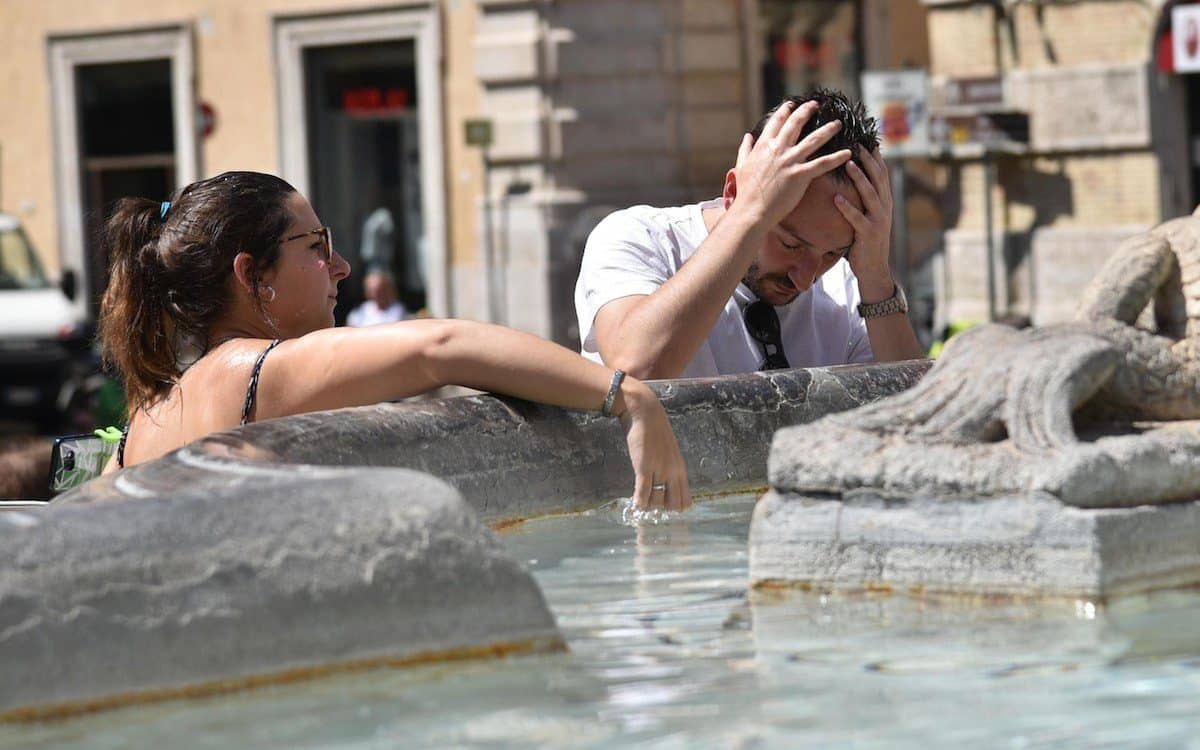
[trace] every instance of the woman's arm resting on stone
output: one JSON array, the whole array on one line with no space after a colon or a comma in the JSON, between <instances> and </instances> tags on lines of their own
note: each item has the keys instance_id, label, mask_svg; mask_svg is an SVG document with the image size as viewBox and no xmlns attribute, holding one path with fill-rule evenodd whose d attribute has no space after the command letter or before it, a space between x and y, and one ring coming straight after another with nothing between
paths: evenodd
<instances>
[{"instance_id":1,"label":"woman's arm resting on stone","mask_svg":"<svg viewBox=\"0 0 1200 750\"><path fill-rule=\"evenodd\" d=\"M371 403L415 395L445 385L459 385L569 408L599 410L611 384L612 370L587 361L575 353L541 338L499 326L458 320L416 320L359 329L343 328L324 329L281 344L264 362L256 411L257 419ZM629 376L621 386L613 411L620 416L637 479L634 496L640 507L659 506L678 509L690 506L686 469L665 413L655 394L639 381ZM667 492L650 494L652 483L667 483Z\"/></svg>"}]
</instances>

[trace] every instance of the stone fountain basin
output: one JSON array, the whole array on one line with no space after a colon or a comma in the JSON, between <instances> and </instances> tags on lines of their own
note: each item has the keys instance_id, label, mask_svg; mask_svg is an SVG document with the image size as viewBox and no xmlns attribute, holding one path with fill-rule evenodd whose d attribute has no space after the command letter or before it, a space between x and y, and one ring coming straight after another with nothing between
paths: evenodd
<instances>
[{"instance_id":1,"label":"stone fountain basin","mask_svg":"<svg viewBox=\"0 0 1200 750\"><path fill-rule=\"evenodd\" d=\"M0 688L0 719L40 718L167 697L199 695L353 669L558 649L564 644L535 581L502 547L488 528L534 516L584 510L629 493L634 482L622 434L615 419L485 395L344 409L257 423L198 441L160 459L92 482L61 497L42 510L0 514L0 659L7 675ZM770 437L781 427L800 424L901 391L916 382L930 365L922 362L801 370L654 383L676 430L696 497L765 488Z\"/></svg>"}]
</instances>

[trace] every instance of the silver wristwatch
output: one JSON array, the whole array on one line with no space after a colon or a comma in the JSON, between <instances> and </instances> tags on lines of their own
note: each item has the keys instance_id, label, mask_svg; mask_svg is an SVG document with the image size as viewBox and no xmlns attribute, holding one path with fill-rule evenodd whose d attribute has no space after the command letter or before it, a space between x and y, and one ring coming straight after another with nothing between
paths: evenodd
<instances>
[{"instance_id":1,"label":"silver wristwatch","mask_svg":"<svg viewBox=\"0 0 1200 750\"><path fill-rule=\"evenodd\" d=\"M907 300L901 287L894 283L894 292L888 299L873 303L861 303L856 307L860 317L867 319L897 314L903 314L908 312Z\"/></svg>"}]
</instances>

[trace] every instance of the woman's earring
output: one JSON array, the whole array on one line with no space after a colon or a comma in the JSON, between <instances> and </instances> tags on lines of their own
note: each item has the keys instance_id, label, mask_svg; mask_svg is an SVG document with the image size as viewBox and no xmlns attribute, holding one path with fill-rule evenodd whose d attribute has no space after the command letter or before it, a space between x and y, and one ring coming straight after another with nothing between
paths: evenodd
<instances>
[{"instance_id":1,"label":"woman's earring","mask_svg":"<svg viewBox=\"0 0 1200 750\"><path fill-rule=\"evenodd\" d=\"M277 295L275 291L272 286L268 285L265 287L270 293L270 297L266 301L266 303L270 303L274 301Z\"/></svg>"}]
</instances>

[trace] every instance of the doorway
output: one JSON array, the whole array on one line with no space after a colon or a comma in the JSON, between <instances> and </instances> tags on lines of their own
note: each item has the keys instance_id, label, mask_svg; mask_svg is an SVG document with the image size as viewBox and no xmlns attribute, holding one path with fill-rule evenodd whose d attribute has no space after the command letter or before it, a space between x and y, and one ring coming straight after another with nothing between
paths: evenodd
<instances>
[{"instance_id":1,"label":"doorway","mask_svg":"<svg viewBox=\"0 0 1200 750\"><path fill-rule=\"evenodd\" d=\"M279 86L280 158L282 176L312 200L321 220L335 229L337 249L351 262L352 276L341 285L335 317L340 321L362 299L364 224L380 208L385 208L392 225L391 240L377 243L393 248L388 267L394 273L402 302L414 312L424 309L435 317L452 315L447 255L442 106L441 35L438 4L430 0L395 9L277 18L274 26ZM377 215L375 226L388 224Z\"/></svg>"},{"instance_id":2,"label":"doorway","mask_svg":"<svg viewBox=\"0 0 1200 750\"><path fill-rule=\"evenodd\" d=\"M404 39L379 42L307 47L303 52L310 189L310 198L323 222L335 228L338 250L357 272L352 282L342 287L335 315L339 322L362 300L362 280L367 270L383 270L392 273L400 302L412 313L427 308L425 233L422 218L421 163L415 42Z\"/></svg>"},{"instance_id":3,"label":"doorway","mask_svg":"<svg viewBox=\"0 0 1200 750\"><path fill-rule=\"evenodd\" d=\"M92 317L107 280L107 259L99 257L98 231L116 199L129 195L165 199L170 192L197 179L199 166L195 121L196 114L192 37L185 27L51 37L48 43L53 110L56 184L55 212L58 224L61 268L77 272L81 292L74 302L79 317Z\"/></svg>"},{"instance_id":4,"label":"doorway","mask_svg":"<svg viewBox=\"0 0 1200 750\"><path fill-rule=\"evenodd\" d=\"M82 197L85 233L86 296L92 315L98 311L99 299L108 280L108 259L100 239L103 227L119 199L126 197L141 197L166 201L176 184L175 142L170 59L151 60L82 65L75 67Z\"/></svg>"}]
</instances>

